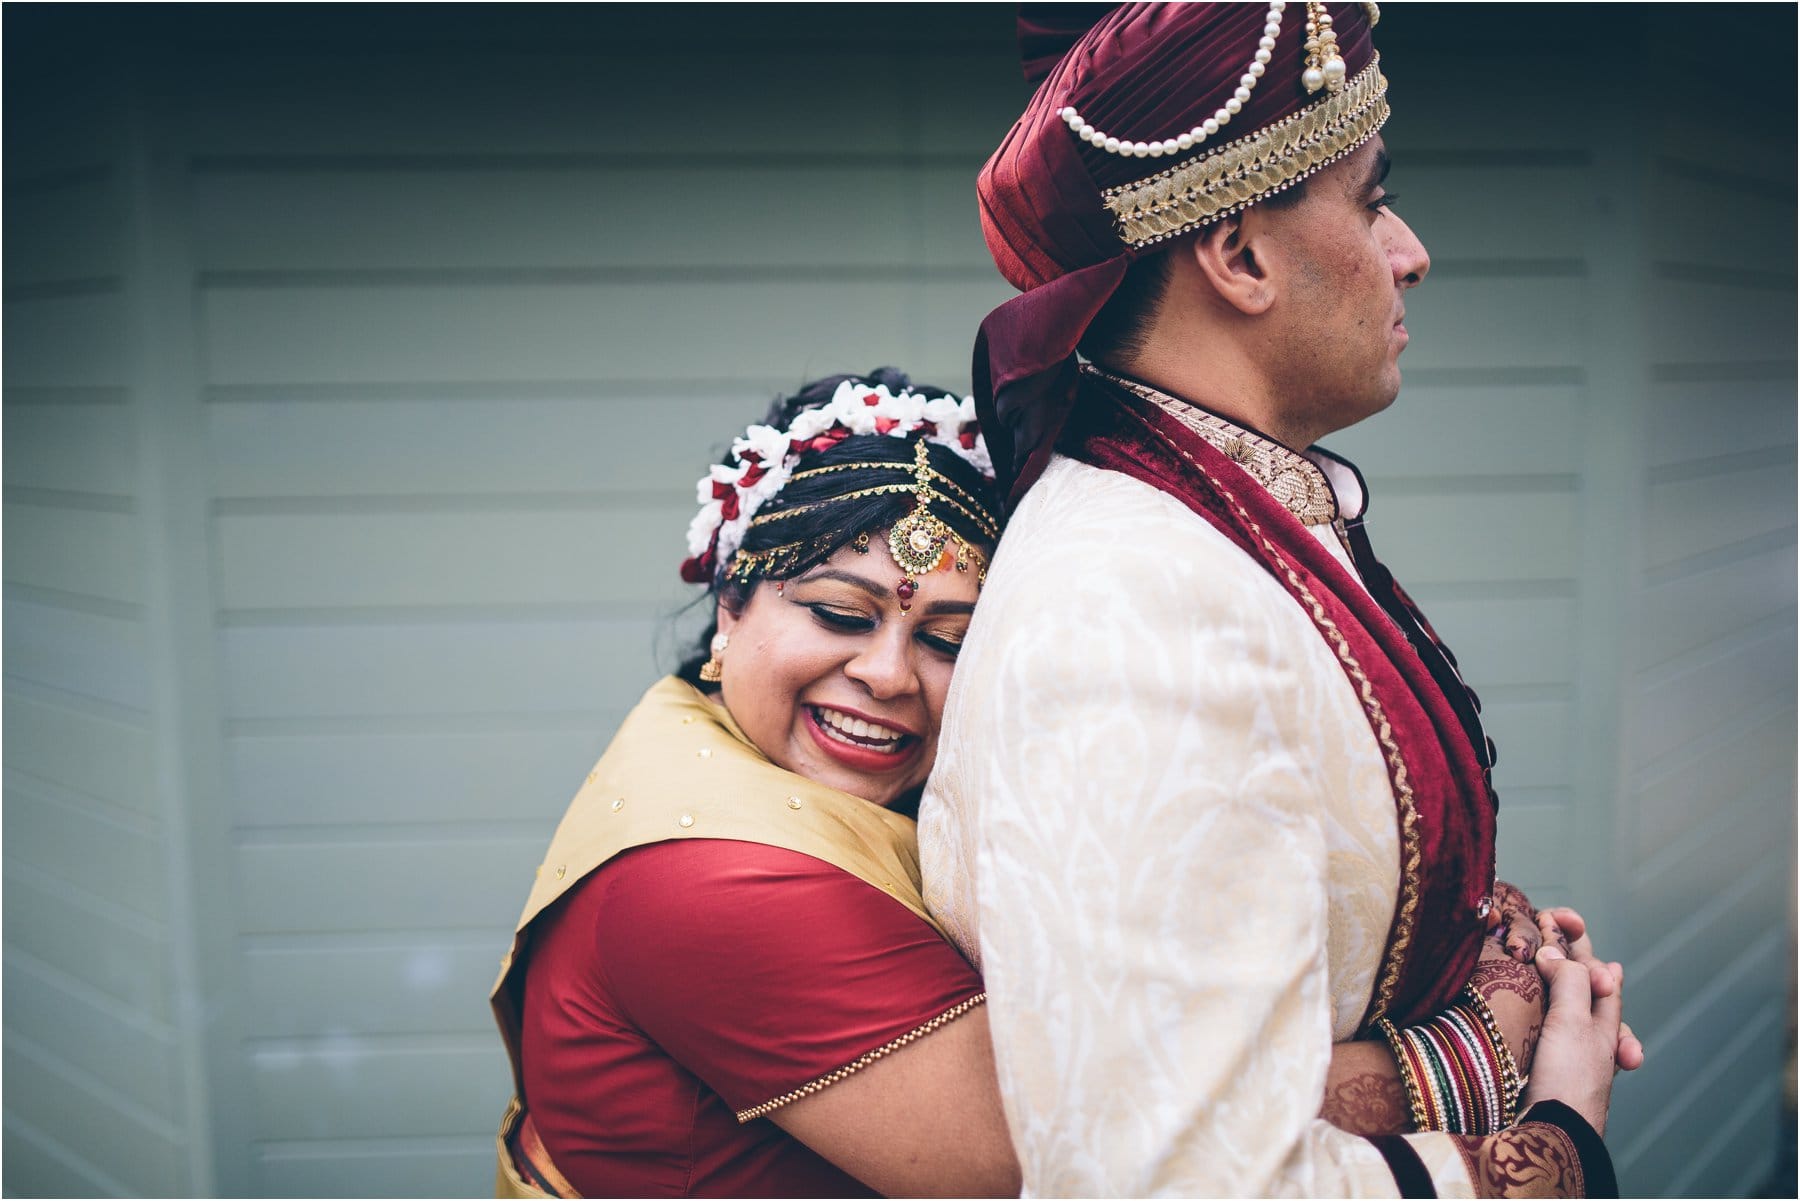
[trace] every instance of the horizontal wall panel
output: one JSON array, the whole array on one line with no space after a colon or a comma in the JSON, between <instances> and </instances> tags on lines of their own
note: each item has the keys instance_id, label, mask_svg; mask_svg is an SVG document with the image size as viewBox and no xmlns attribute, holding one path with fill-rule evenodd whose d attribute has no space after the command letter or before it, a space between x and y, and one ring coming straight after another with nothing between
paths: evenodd
<instances>
[{"instance_id":1,"label":"horizontal wall panel","mask_svg":"<svg viewBox=\"0 0 1800 1201\"><path fill-rule=\"evenodd\" d=\"M1731 543L1794 527L1795 464L1792 460L1776 465L1725 472L1721 474L1652 483L1648 491L1645 526L1647 564L1655 568Z\"/></svg>"},{"instance_id":2,"label":"horizontal wall panel","mask_svg":"<svg viewBox=\"0 0 1800 1201\"><path fill-rule=\"evenodd\" d=\"M597 715L591 730L513 730L485 733L300 735L236 736L228 742L229 786L238 823L245 827L385 823L492 821L498 814L514 820L542 820L547 835L605 747L617 720Z\"/></svg>"},{"instance_id":3,"label":"horizontal wall panel","mask_svg":"<svg viewBox=\"0 0 1800 1201\"><path fill-rule=\"evenodd\" d=\"M143 623L137 620L103 615L8 596L3 600L5 668L7 675L86 696L131 709L149 710L149 683Z\"/></svg>"},{"instance_id":4,"label":"horizontal wall panel","mask_svg":"<svg viewBox=\"0 0 1800 1201\"><path fill-rule=\"evenodd\" d=\"M904 114L931 80L908 86L897 74L906 59L879 49L839 47L828 53L759 48L751 70L741 50L633 45L627 54L603 40L571 53L547 44L522 53L440 47L429 55L371 50L354 57L226 53L195 61L188 92L192 104L182 115L188 144L196 155L526 155L659 156L681 166L719 156L894 154L906 149ZM736 208L742 198L724 196L721 213ZM944 88L953 104L962 82ZM729 79L729 102L716 89Z\"/></svg>"},{"instance_id":5,"label":"horizontal wall panel","mask_svg":"<svg viewBox=\"0 0 1800 1201\"><path fill-rule=\"evenodd\" d=\"M882 360L909 372L913 378L963 394L971 388L971 365L974 342L979 326L991 311L1018 295L996 272L989 278L962 279L906 289L904 294L908 317L923 334L903 344L896 340L898 359Z\"/></svg>"},{"instance_id":6,"label":"horizontal wall panel","mask_svg":"<svg viewBox=\"0 0 1800 1201\"><path fill-rule=\"evenodd\" d=\"M1791 259L1785 263L1785 287L1747 287L1729 271L1722 271L1714 264L1701 263L1696 278L1656 279L1646 296L1646 321L1649 351L1658 364L1727 363L1769 360L1775 347L1791 355L1797 313Z\"/></svg>"},{"instance_id":7,"label":"horizontal wall panel","mask_svg":"<svg viewBox=\"0 0 1800 1201\"><path fill-rule=\"evenodd\" d=\"M395 929L428 930L480 927L508 930L518 915L548 840L548 830L541 835L433 841L270 843L242 847L237 851L242 895L239 922L243 933L365 932Z\"/></svg>"},{"instance_id":8,"label":"horizontal wall panel","mask_svg":"<svg viewBox=\"0 0 1800 1201\"><path fill-rule=\"evenodd\" d=\"M121 386L129 382L124 358L126 341L122 298L116 291L7 300L3 320L6 352L2 374L6 387L76 387Z\"/></svg>"},{"instance_id":9,"label":"horizontal wall panel","mask_svg":"<svg viewBox=\"0 0 1800 1201\"><path fill-rule=\"evenodd\" d=\"M1688 799L1699 820L1688 837L1640 865L1632 866L1620 877L1621 902L1616 910L1625 928L1624 945L1646 950L1692 916L1695 910L1727 888L1774 847L1790 846L1794 839L1795 782L1791 766L1786 766L1735 796L1706 792ZM1787 887L1779 882L1765 887Z\"/></svg>"},{"instance_id":10,"label":"horizontal wall panel","mask_svg":"<svg viewBox=\"0 0 1800 1201\"><path fill-rule=\"evenodd\" d=\"M7 766L80 793L150 817L159 817L160 803L154 789L149 735L145 727L30 698L10 689L5 693L3 726Z\"/></svg>"},{"instance_id":11,"label":"horizontal wall panel","mask_svg":"<svg viewBox=\"0 0 1800 1201\"><path fill-rule=\"evenodd\" d=\"M1769 782L1785 776L1791 789L1795 754L1795 710L1790 702L1757 714L1699 752L1629 786L1636 821L1635 856L1639 864L1671 847L1678 840L1717 823L1719 810L1737 804L1753 790L1775 802L1767 810L1739 818L1772 840L1781 836L1783 806L1769 791Z\"/></svg>"},{"instance_id":12,"label":"horizontal wall panel","mask_svg":"<svg viewBox=\"0 0 1800 1201\"><path fill-rule=\"evenodd\" d=\"M1631 750L1634 762L1652 762L1670 750L1715 731L1759 720L1764 713L1793 702L1795 674L1795 633L1792 626L1744 644L1721 649L1717 655L1637 685L1633 724L1641 736Z\"/></svg>"},{"instance_id":13,"label":"horizontal wall panel","mask_svg":"<svg viewBox=\"0 0 1800 1201\"><path fill-rule=\"evenodd\" d=\"M28 857L35 868L58 879L79 881L95 895L158 923L166 919L168 899L163 884L165 847L159 834L111 819L82 804L57 798L52 787L9 771L5 780L4 837L15 848L29 848Z\"/></svg>"},{"instance_id":14,"label":"horizontal wall panel","mask_svg":"<svg viewBox=\"0 0 1800 1201\"><path fill-rule=\"evenodd\" d=\"M1572 386L1405 386L1393 407L1324 440L1325 447L1352 460L1365 473L1376 507L1385 505L1383 486L1388 480L1412 477L1476 477L1510 475L1573 474L1581 469L1582 391Z\"/></svg>"},{"instance_id":15,"label":"horizontal wall panel","mask_svg":"<svg viewBox=\"0 0 1800 1201\"><path fill-rule=\"evenodd\" d=\"M1692 1037L1730 1013L1741 1022L1751 1009L1778 999L1786 987L1786 967L1774 949L1794 941L1786 937L1789 884L1786 849L1765 847L1741 858L1729 879L1715 880L1703 896L1689 897L1683 919L1641 945L1631 964L1631 1021L1634 1030L1648 1030L1664 1037ZM1720 981L1729 970L1733 978Z\"/></svg>"},{"instance_id":16,"label":"horizontal wall panel","mask_svg":"<svg viewBox=\"0 0 1800 1201\"><path fill-rule=\"evenodd\" d=\"M1498 877L1520 887L1540 910L1562 902L1580 904L1580 899L1562 896L1569 883L1570 845L1569 829L1570 813L1567 804L1515 804L1502 795L1499 813L1496 862Z\"/></svg>"},{"instance_id":17,"label":"horizontal wall panel","mask_svg":"<svg viewBox=\"0 0 1800 1201\"><path fill-rule=\"evenodd\" d=\"M256 1104L253 1133L256 1137L285 1139L377 1138L488 1133L490 1142L510 1091L510 1075L498 1034L491 1039L458 1039L444 1046L422 1039L423 1045L388 1048L379 1040L346 1040L339 1048L251 1048L249 1064Z\"/></svg>"},{"instance_id":18,"label":"horizontal wall panel","mask_svg":"<svg viewBox=\"0 0 1800 1201\"><path fill-rule=\"evenodd\" d=\"M676 568L686 552L686 529L693 516L691 504L676 509L480 512L265 514L221 517L216 523L221 601L228 608L306 608L324 606L405 606L626 603L677 597Z\"/></svg>"},{"instance_id":19,"label":"horizontal wall panel","mask_svg":"<svg viewBox=\"0 0 1800 1201\"><path fill-rule=\"evenodd\" d=\"M1584 365L1590 353L1587 315L1589 303L1588 284L1583 278L1453 278L1430 279L1405 296L1405 314L1410 340L1399 361L1403 375L1408 368L1537 368Z\"/></svg>"},{"instance_id":20,"label":"horizontal wall panel","mask_svg":"<svg viewBox=\"0 0 1800 1201\"><path fill-rule=\"evenodd\" d=\"M1654 467L1786 446L1792 459L1796 428L1794 371L1791 364L1780 371L1782 378L1759 379L1685 380L1651 384L1644 428L1646 461Z\"/></svg>"},{"instance_id":21,"label":"horizontal wall panel","mask_svg":"<svg viewBox=\"0 0 1800 1201\"><path fill-rule=\"evenodd\" d=\"M1734 1196L1723 1187L1735 1183L1743 1170L1744 1161L1710 1162L1696 1158L1697 1151L1730 1125L1748 1103L1760 1107L1760 1125L1737 1153L1765 1154L1773 1132L1783 1125L1770 1048L1781 1045L1787 1034L1774 1013L1753 1014L1749 1025L1724 1025L1696 1039L1696 1045L1674 1065L1674 1070L1647 1075L1656 1064L1648 1055L1644 1069L1617 1078L1612 1121L1637 1117L1626 1129L1652 1129L1655 1136L1631 1142L1629 1156L1616 1149L1622 1196ZM1725 1048L1718 1045L1730 1035L1748 1036ZM1628 1097L1638 1102L1634 1108L1620 1104ZM1690 1182L1677 1192L1669 1191L1681 1181ZM1728 1050L1730 1056L1721 1062L1716 1056Z\"/></svg>"},{"instance_id":22,"label":"horizontal wall panel","mask_svg":"<svg viewBox=\"0 0 1800 1201\"><path fill-rule=\"evenodd\" d=\"M1389 98L1394 112L1382 135L1397 156L1394 171L1397 192L1405 189L1398 180L1412 162L1406 154L1454 155L1459 160L1484 153L1504 162L1552 156L1559 162L1588 155L1595 132L1584 119L1587 110L1569 111L1567 90L1554 87L1469 89L1468 80L1495 72L1524 80L1561 80L1573 69L1569 59L1552 53L1532 53L1538 47L1528 44L1503 49L1491 43L1480 47L1469 45L1457 54L1412 54L1383 61L1383 73L1390 76ZM1378 45L1406 35L1383 27L1373 34ZM1521 193L1520 204L1541 208Z\"/></svg>"},{"instance_id":23,"label":"horizontal wall panel","mask_svg":"<svg viewBox=\"0 0 1800 1201\"><path fill-rule=\"evenodd\" d=\"M1781 548L1748 555L1707 570L1679 577L1647 587L1641 596L1636 634L1636 666L1649 667L1666 661L1708 642L1791 609L1795 601L1796 549L1791 541Z\"/></svg>"},{"instance_id":24,"label":"horizontal wall panel","mask_svg":"<svg viewBox=\"0 0 1800 1201\"><path fill-rule=\"evenodd\" d=\"M903 288L832 282L730 281L625 284L282 287L212 287L201 293L208 380L219 385L304 383L688 378L703 377L786 381L906 357L912 342L904 335ZM973 325L959 327L965 359Z\"/></svg>"},{"instance_id":25,"label":"horizontal wall panel","mask_svg":"<svg viewBox=\"0 0 1800 1201\"><path fill-rule=\"evenodd\" d=\"M341 495L592 493L619 490L662 492L671 503L689 503L696 482L745 427L763 418L775 394L739 385L708 395L633 398L572 394L558 399L521 398L496 387L492 399L352 399L324 402L223 403L209 406L209 429L217 496L224 498Z\"/></svg>"},{"instance_id":26,"label":"horizontal wall panel","mask_svg":"<svg viewBox=\"0 0 1800 1201\"><path fill-rule=\"evenodd\" d=\"M130 406L109 404L51 405L6 404L4 411L4 466L6 483L11 486L130 496L138 491L134 413Z\"/></svg>"},{"instance_id":27,"label":"horizontal wall panel","mask_svg":"<svg viewBox=\"0 0 1800 1201\"><path fill-rule=\"evenodd\" d=\"M5 1110L3 1145L0 1149L0 1187L8 1197L85 1197L134 1195L127 1186L99 1173L92 1163L29 1124L29 1118L38 1116L16 1099Z\"/></svg>"},{"instance_id":28,"label":"horizontal wall panel","mask_svg":"<svg viewBox=\"0 0 1800 1201\"><path fill-rule=\"evenodd\" d=\"M1377 497L1366 523L1376 554L1391 568L1405 587L1415 590L1421 585L1451 582L1572 579L1579 567L1580 499L1572 493L1548 492L1495 495L1470 494Z\"/></svg>"},{"instance_id":29,"label":"horizontal wall panel","mask_svg":"<svg viewBox=\"0 0 1800 1201\"><path fill-rule=\"evenodd\" d=\"M187 1183L185 1149L167 1126L152 1126L129 1107L122 1107L112 1091L57 1070L37 1050L27 1050L21 1039L9 1038L4 1043L4 1073L8 1092L15 1098L29 1097L31 1123L64 1140L71 1150L115 1180L130 1182L137 1196L174 1197L187 1195L193 1187Z\"/></svg>"},{"instance_id":30,"label":"horizontal wall panel","mask_svg":"<svg viewBox=\"0 0 1800 1201\"><path fill-rule=\"evenodd\" d=\"M302 1154L261 1153L254 1168L255 1195L267 1197L492 1197L496 1154L492 1134L457 1139L454 1146L434 1146L426 1150L383 1150L381 1144L369 1145L354 1140L325 1145L329 1148ZM493 1125L499 1126L498 1108Z\"/></svg>"},{"instance_id":31,"label":"horizontal wall panel","mask_svg":"<svg viewBox=\"0 0 1800 1201\"><path fill-rule=\"evenodd\" d=\"M596 164L551 170L316 170L202 171L194 177L198 267L204 270L565 269L589 267L678 268L889 267L911 259L908 199L915 186L901 167L765 168L696 161L637 166Z\"/></svg>"},{"instance_id":32,"label":"horizontal wall panel","mask_svg":"<svg viewBox=\"0 0 1800 1201\"><path fill-rule=\"evenodd\" d=\"M180 1117L181 1063L173 1032L146 1029L143 1022L125 1022L115 1010L94 1003L88 998L56 985L21 960L9 957L6 963L6 1029L9 1036L22 1035L38 1047L49 1050L95 1080L102 1082L132 1104L175 1124Z\"/></svg>"},{"instance_id":33,"label":"horizontal wall panel","mask_svg":"<svg viewBox=\"0 0 1800 1201\"><path fill-rule=\"evenodd\" d=\"M1747 164L1744 160L1720 163L1716 167L1665 159L1656 164L1651 188L1646 193L1651 219L1645 222L1647 252L1653 260L1687 262L1728 274L1732 269L1766 271L1786 264L1791 272L1796 250L1792 181L1759 189L1744 187L1740 173ZM1774 166L1766 147L1750 162L1755 166ZM1704 221L1693 220L1695 213L1705 213Z\"/></svg>"},{"instance_id":34,"label":"horizontal wall panel","mask_svg":"<svg viewBox=\"0 0 1800 1201\"><path fill-rule=\"evenodd\" d=\"M1464 679L1479 693L1486 688L1516 685L1566 684L1573 682L1577 635L1577 602L1574 598L1554 597L1538 599L1441 599L1421 604L1431 623L1455 653Z\"/></svg>"},{"instance_id":35,"label":"horizontal wall panel","mask_svg":"<svg viewBox=\"0 0 1800 1201\"><path fill-rule=\"evenodd\" d=\"M23 503L9 500L4 506L5 582L134 604L144 600L144 549L142 532L136 514Z\"/></svg>"},{"instance_id":36,"label":"horizontal wall panel","mask_svg":"<svg viewBox=\"0 0 1800 1201\"><path fill-rule=\"evenodd\" d=\"M443 943L425 936L383 941L385 945L251 949L245 954L244 967L249 1000L247 1030L252 1038L289 1038L359 1034L446 1033L488 1034L495 1026L487 998L509 942L510 922L490 940L478 943ZM522 910L531 879L520 880L517 908Z\"/></svg>"},{"instance_id":37,"label":"horizontal wall panel","mask_svg":"<svg viewBox=\"0 0 1800 1201\"><path fill-rule=\"evenodd\" d=\"M654 660L659 621L646 619L627 621L497 623L391 626L247 627L226 631L227 710L233 718L573 712L631 706L657 676Z\"/></svg>"},{"instance_id":38,"label":"horizontal wall panel","mask_svg":"<svg viewBox=\"0 0 1800 1201\"><path fill-rule=\"evenodd\" d=\"M50 282L122 275L124 268L124 218L109 175L99 172L85 172L50 186L8 191L4 206L4 232L8 250L4 264L4 283L8 289Z\"/></svg>"},{"instance_id":39,"label":"horizontal wall panel","mask_svg":"<svg viewBox=\"0 0 1800 1201\"><path fill-rule=\"evenodd\" d=\"M1589 169L1581 166L1527 165L1503 162L1439 165L1428 157L1411 159L1400 152L1385 185L1400 199L1394 208L1416 232L1437 263L1474 259L1492 262L1510 260L1580 259L1588 252L1586 214L1579 207L1521 203L1521 197L1575 195L1587 187Z\"/></svg>"},{"instance_id":40,"label":"horizontal wall panel","mask_svg":"<svg viewBox=\"0 0 1800 1201\"><path fill-rule=\"evenodd\" d=\"M1495 701L1484 706L1483 725L1498 746L1498 761L1494 771L1494 784L1503 802L1509 788L1568 787L1572 782L1571 745L1578 732L1573 727L1575 707L1568 701L1508 702Z\"/></svg>"},{"instance_id":41,"label":"horizontal wall panel","mask_svg":"<svg viewBox=\"0 0 1800 1201\"><path fill-rule=\"evenodd\" d=\"M971 209L959 220L974 225L974 180L982 164L1002 142L1031 99L1034 88L1023 79L1012 56L1001 59L993 51L1016 44L1016 24L1012 13L984 5L957 5L965 18L981 22L973 35L986 45L971 51L925 49L908 56L910 70L943 72L940 79L921 79L908 95L909 117L917 122L917 147L928 154L969 156L964 178ZM905 5L891 11L906 12Z\"/></svg>"},{"instance_id":42,"label":"horizontal wall panel","mask_svg":"<svg viewBox=\"0 0 1800 1201\"><path fill-rule=\"evenodd\" d=\"M3 880L7 944L163 1024L171 1020L166 938L151 934L141 925L124 923L116 916L84 905L28 879L30 870L13 857L21 850L17 847L7 857ZM88 887L78 878L60 882L77 896Z\"/></svg>"},{"instance_id":43,"label":"horizontal wall panel","mask_svg":"<svg viewBox=\"0 0 1800 1201\"><path fill-rule=\"evenodd\" d=\"M907 173L910 183L918 190L920 214L916 223L919 261L929 266L960 268L976 274L985 273L1008 294L1012 289L1002 281L986 243L979 218L973 182L982 164L1010 127L1014 114L999 123L991 143L969 152L969 161L951 166L922 166ZM967 340L973 344L973 330Z\"/></svg>"}]
</instances>

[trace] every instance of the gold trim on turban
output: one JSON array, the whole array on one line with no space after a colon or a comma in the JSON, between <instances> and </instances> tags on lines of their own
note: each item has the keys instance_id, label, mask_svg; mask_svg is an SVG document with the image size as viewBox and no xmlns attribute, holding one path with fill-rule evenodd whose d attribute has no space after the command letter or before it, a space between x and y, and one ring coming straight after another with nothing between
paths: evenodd
<instances>
[{"instance_id":1,"label":"gold trim on turban","mask_svg":"<svg viewBox=\"0 0 1800 1201\"><path fill-rule=\"evenodd\" d=\"M1390 114L1378 54L1340 91L1257 132L1144 179L1104 190L1101 197L1126 245L1136 249L1184 233L1245 208L1295 184L1357 148L1380 129Z\"/></svg>"}]
</instances>

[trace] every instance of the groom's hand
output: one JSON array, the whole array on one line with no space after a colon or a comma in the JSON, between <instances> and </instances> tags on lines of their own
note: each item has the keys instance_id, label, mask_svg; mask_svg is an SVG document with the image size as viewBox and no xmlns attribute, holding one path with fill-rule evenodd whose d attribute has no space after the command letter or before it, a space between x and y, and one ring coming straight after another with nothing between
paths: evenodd
<instances>
[{"instance_id":1,"label":"groom's hand","mask_svg":"<svg viewBox=\"0 0 1800 1201\"><path fill-rule=\"evenodd\" d=\"M1602 961L1594 952L1585 921L1577 911L1566 907L1558 907L1538 912L1537 919L1547 945L1558 945L1568 958L1589 968L1591 994L1597 998L1610 997L1622 988L1624 973L1622 964ZM1645 1058L1644 1047L1628 1025L1621 1021L1615 1059L1617 1070L1631 1071L1641 1067Z\"/></svg>"}]
</instances>

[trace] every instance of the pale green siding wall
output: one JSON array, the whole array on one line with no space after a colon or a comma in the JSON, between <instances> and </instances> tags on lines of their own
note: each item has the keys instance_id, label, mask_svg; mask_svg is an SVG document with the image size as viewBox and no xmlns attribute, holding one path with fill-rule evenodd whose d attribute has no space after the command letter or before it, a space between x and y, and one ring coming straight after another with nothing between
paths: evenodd
<instances>
[{"instance_id":1,"label":"pale green siding wall","mask_svg":"<svg viewBox=\"0 0 1800 1201\"><path fill-rule=\"evenodd\" d=\"M160 603L155 488L142 434L148 404L135 343L132 185L123 94L97 75L70 77L62 105L30 122L7 121L5 209L4 785L5 1187L9 1193L182 1193L193 1189L186 1002L183 950L191 937L174 874L183 849L182 813L162 783L169 760L158 648Z\"/></svg>"},{"instance_id":2,"label":"pale green siding wall","mask_svg":"<svg viewBox=\"0 0 1800 1201\"><path fill-rule=\"evenodd\" d=\"M978 318L1007 294L982 248L969 181L1022 102L1006 8L409 10L372 19L350 9L195 15L121 49L106 89L18 93L19 9L9 11L6 230L6 1192L481 1195L507 1081L484 996L548 829L627 706L679 652L671 622L693 478L773 393L816 375L889 363L961 389ZM1457 649L1501 747L1502 868L1539 899L1575 902L1632 970L1631 1017L1653 1050L1651 1067L1621 1084L1612 1141L1630 1192L1743 1192L1762 1178L1776 1144L1777 1053L1787 1025L1794 774L1794 205L1791 125L1711 141L1637 118L1632 96L1600 85L1584 42L1469 44L1457 12L1396 6L1381 29L1394 89L1395 190L1435 256L1434 276L1410 303L1405 393L1392 411L1331 441L1370 472L1376 543ZM1683 79L1693 11L1638 29L1666 74Z\"/></svg>"}]
</instances>

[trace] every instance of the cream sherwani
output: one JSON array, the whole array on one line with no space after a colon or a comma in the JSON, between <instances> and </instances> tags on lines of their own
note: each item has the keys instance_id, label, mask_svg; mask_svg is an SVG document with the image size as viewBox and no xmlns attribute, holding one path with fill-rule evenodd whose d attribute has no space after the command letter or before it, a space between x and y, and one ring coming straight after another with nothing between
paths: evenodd
<instances>
[{"instance_id":1,"label":"cream sherwani","mask_svg":"<svg viewBox=\"0 0 1800 1201\"><path fill-rule=\"evenodd\" d=\"M1028 493L1001 542L952 685L937 763L921 810L920 841L927 904L986 979L999 1076L1028 1195L1395 1195L1396 1185L1379 1151L1317 1119L1333 1042L1355 1035L1379 971L1398 887L1395 801L1377 744L1347 678L1305 614L1270 576L1185 505L1140 481L1058 457ZM1443 1196L1471 1193L1460 1153L1441 1135L1409 1136ZM1313 531L1347 561L1329 518ZM1278 479L1258 475L1282 499Z\"/></svg>"}]
</instances>

